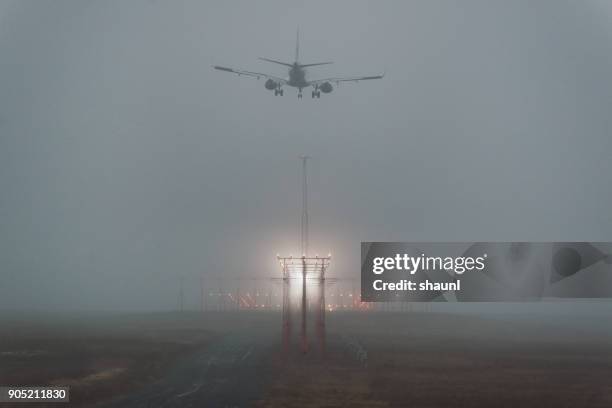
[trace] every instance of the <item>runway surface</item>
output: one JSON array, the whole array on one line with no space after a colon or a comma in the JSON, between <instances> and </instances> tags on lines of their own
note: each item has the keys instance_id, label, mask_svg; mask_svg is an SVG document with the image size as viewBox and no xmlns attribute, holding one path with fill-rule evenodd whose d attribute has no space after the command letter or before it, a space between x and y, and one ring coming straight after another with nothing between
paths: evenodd
<instances>
[{"instance_id":1,"label":"runway surface","mask_svg":"<svg viewBox=\"0 0 612 408\"><path fill-rule=\"evenodd\" d=\"M135 407L203 407L236 408L247 407L260 398L270 378L271 363L277 340L274 332L259 330L232 333L218 339L204 350L180 359L164 378L133 393L100 405L104 408Z\"/></svg>"}]
</instances>

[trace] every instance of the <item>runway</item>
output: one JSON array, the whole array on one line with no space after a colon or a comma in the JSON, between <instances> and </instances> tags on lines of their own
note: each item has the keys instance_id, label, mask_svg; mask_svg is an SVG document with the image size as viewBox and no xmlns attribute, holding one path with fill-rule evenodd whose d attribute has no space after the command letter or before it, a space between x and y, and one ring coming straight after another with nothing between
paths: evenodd
<instances>
[{"instance_id":1,"label":"runway","mask_svg":"<svg viewBox=\"0 0 612 408\"><path fill-rule=\"evenodd\" d=\"M252 406L253 402L261 398L270 378L271 366L275 351L274 345L277 341L276 332L255 331L230 333L218 339L205 349L180 359L164 378L139 390L97 406L107 408L132 407L199 407L203 406L236 408Z\"/></svg>"}]
</instances>

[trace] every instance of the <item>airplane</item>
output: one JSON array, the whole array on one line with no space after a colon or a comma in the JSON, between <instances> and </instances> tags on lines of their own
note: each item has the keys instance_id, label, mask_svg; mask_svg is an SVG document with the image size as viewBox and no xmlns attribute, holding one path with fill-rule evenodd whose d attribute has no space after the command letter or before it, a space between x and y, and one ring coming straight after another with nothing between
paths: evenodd
<instances>
[{"instance_id":1,"label":"airplane","mask_svg":"<svg viewBox=\"0 0 612 408\"><path fill-rule=\"evenodd\" d=\"M356 82L364 80L382 79L384 75L379 75L355 77L343 77L308 80L306 76L305 68L309 67L332 64L332 61L303 64L299 62L299 29L296 36L295 62L293 64L266 58L259 58L260 60L282 65L288 67L288 78L283 78L263 73L236 69L222 66L213 66L214 69L226 72L257 78L266 78L264 85L267 90L274 90L274 96L283 96L284 92L283 87L284 85L298 88L298 99L302 99L302 89L312 86L312 98L321 98L321 91L325 94L331 93L333 89L332 82L337 85L341 82Z\"/></svg>"}]
</instances>

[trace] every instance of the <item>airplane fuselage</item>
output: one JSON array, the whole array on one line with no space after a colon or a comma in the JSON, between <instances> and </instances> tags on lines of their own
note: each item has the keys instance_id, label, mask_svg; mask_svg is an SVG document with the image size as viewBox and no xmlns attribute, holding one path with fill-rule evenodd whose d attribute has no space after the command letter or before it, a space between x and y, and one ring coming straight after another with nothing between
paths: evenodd
<instances>
[{"instance_id":1,"label":"airplane fuselage","mask_svg":"<svg viewBox=\"0 0 612 408\"><path fill-rule=\"evenodd\" d=\"M296 61L289 71L289 78L287 82L287 85L298 88L302 89L308 86L305 75L305 71Z\"/></svg>"}]
</instances>

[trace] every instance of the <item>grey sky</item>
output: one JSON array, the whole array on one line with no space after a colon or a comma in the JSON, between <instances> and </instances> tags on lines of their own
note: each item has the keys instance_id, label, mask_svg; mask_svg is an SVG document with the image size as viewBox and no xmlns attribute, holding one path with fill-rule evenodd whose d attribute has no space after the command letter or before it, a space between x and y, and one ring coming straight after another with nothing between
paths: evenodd
<instances>
[{"instance_id":1,"label":"grey sky","mask_svg":"<svg viewBox=\"0 0 612 408\"><path fill-rule=\"evenodd\" d=\"M275 253L297 253L300 211L298 154L312 154L311 249L334 254L334 275L358 275L360 240L610 240L612 228L612 146L610 108L612 101L612 7L607 1L329 1L313 2L261 1L19 1L0 3L0 308L164 308L176 301L170 288L179 273L195 286L199 272L268 276L276 273ZM319 100L297 99L292 88L276 99L259 81L213 71L212 63L282 75L284 68L256 60L260 56L291 61L297 25L301 31L301 59L305 62L333 60L334 65L310 69L309 77L386 72L384 80L343 85ZM196 302L193 286L188 295Z\"/></svg>"}]
</instances>

